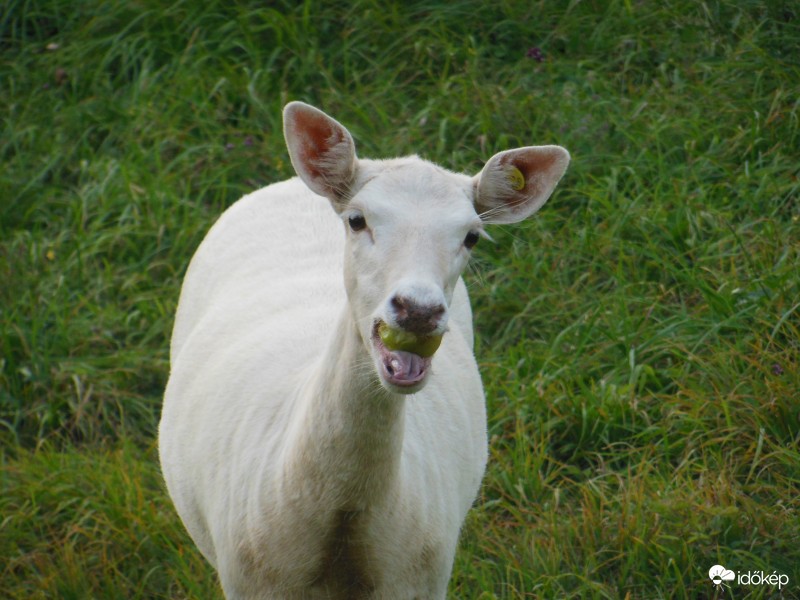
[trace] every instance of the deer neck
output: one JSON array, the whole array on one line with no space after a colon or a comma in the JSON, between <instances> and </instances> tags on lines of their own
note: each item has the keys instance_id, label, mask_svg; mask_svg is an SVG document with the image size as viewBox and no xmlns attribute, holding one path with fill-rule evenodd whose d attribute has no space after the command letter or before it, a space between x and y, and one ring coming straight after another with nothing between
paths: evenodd
<instances>
[{"instance_id":1,"label":"deer neck","mask_svg":"<svg viewBox=\"0 0 800 600\"><path fill-rule=\"evenodd\" d=\"M299 401L287 473L307 498L349 510L361 510L391 491L396 484L399 471L404 422L405 396L390 393L381 386L374 370L373 362L352 316L350 305L345 305L324 354L308 379Z\"/></svg>"}]
</instances>

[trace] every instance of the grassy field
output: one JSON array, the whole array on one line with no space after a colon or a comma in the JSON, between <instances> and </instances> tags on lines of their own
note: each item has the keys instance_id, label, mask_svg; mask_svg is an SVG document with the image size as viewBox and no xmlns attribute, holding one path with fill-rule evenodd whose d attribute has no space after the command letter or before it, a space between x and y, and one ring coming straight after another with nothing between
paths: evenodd
<instances>
[{"instance_id":1,"label":"grassy field","mask_svg":"<svg viewBox=\"0 0 800 600\"><path fill-rule=\"evenodd\" d=\"M476 172L493 152L517 146L556 143L569 148L574 161L550 203L529 223L492 229L496 244L481 242L467 278L475 311L478 357L487 393L491 455L483 492L465 527L451 585L452 598L800 598L800 7L792 1L483 1L339 2L8 0L0 16L0 584L4 599L221 598L214 575L183 531L162 486L153 441L168 364L168 342L181 279L190 256L218 214L245 192L292 175L280 128L281 107L293 98L316 104L351 128L361 156L380 157L416 153L457 171ZM737 572L787 575L788 585L712 585L707 572L715 563Z\"/></svg>"}]
</instances>

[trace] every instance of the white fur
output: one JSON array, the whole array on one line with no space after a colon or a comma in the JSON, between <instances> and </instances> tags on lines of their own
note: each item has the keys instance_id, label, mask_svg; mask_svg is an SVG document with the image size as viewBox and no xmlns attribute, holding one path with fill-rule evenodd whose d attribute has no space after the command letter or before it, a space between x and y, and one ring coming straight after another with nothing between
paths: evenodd
<instances>
[{"instance_id":1,"label":"white fur","mask_svg":"<svg viewBox=\"0 0 800 600\"><path fill-rule=\"evenodd\" d=\"M349 133L334 120L306 104L291 103L285 113L287 144L300 177L272 185L244 197L221 216L195 254L184 281L172 339L170 377L165 396L159 443L162 468L171 497L192 538L217 571L228 599L348 598L424 599L445 597L460 527L479 489L487 455L486 422L482 387L472 349L471 309L461 274L470 253L462 244L467 232L483 229L476 204L510 221L499 200L488 199L479 179L449 172L415 157L382 161L357 160ZM435 331L447 331L423 382L405 389L385 380L371 335L377 318L396 325L398 317L390 300L399 294L424 304L443 303L446 309ZM347 224L352 215L363 215L369 228L355 233ZM544 200L566 167L566 150L561 172L545 174L552 182ZM538 191L530 202L544 203Z\"/></svg>"}]
</instances>

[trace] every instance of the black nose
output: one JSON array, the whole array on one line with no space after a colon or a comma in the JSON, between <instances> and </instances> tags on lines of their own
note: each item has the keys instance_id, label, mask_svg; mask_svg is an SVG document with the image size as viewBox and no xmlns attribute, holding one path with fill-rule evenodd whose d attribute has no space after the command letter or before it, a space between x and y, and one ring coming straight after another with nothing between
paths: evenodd
<instances>
[{"instance_id":1,"label":"black nose","mask_svg":"<svg viewBox=\"0 0 800 600\"><path fill-rule=\"evenodd\" d=\"M444 314L446 309L444 305L440 304L421 304L407 297L396 295L390 300L395 313L395 320L400 327L410 332L423 335L428 334L436 329Z\"/></svg>"}]
</instances>

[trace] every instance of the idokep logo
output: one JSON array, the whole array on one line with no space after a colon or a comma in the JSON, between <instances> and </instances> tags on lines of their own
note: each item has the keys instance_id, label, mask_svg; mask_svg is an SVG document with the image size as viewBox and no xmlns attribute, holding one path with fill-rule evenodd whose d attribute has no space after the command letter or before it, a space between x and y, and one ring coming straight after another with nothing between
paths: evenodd
<instances>
[{"instance_id":1,"label":"idokep logo","mask_svg":"<svg viewBox=\"0 0 800 600\"><path fill-rule=\"evenodd\" d=\"M788 575L775 572L770 574L760 571L750 572L752 571L734 573L732 570L727 569L721 565L714 565L709 570L709 577L715 586L730 585L726 582L732 582L734 581L740 585L766 585L777 586L779 590L790 582Z\"/></svg>"},{"instance_id":2,"label":"idokep logo","mask_svg":"<svg viewBox=\"0 0 800 600\"><path fill-rule=\"evenodd\" d=\"M730 581L735 579L735 575L733 571L725 569L722 565L714 565L709 570L709 577L715 586L719 586L724 584L724 582Z\"/></svg>"}]
</instances>

